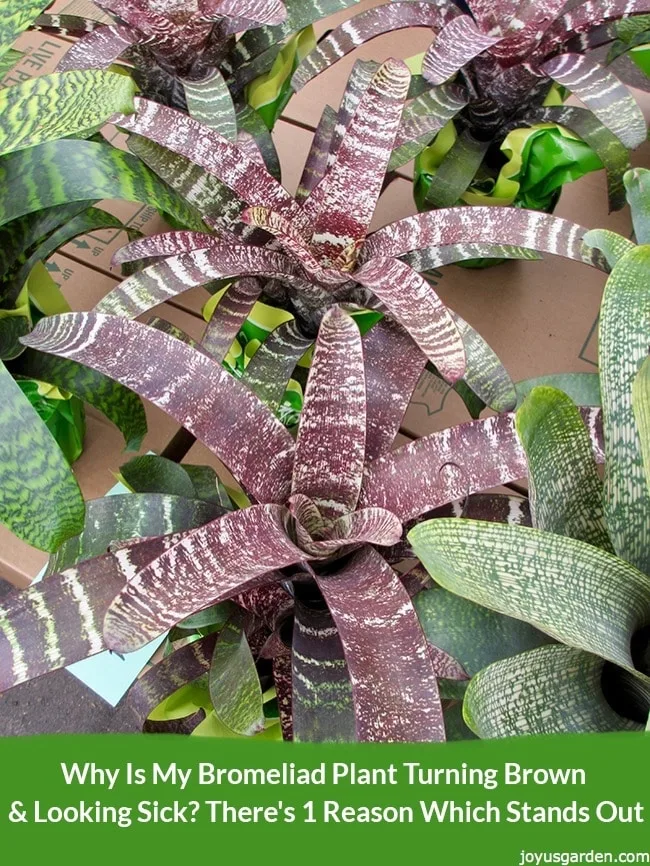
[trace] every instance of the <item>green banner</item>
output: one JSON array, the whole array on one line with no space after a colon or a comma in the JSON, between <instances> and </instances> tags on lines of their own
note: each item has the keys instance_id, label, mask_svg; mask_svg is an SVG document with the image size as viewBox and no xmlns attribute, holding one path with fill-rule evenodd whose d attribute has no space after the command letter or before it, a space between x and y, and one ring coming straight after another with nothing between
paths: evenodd
<instances>
[{"instance_id":1,"label":"green banner","mask_svg":"<svg viewBox=\"0 0 650 866\"><path fill-rule=\"evenodd\" d=\"M29 737L0 740L0 834L4 862L33 862L39 856L55 862L123 863L219 861L313 863L391 862L397 857L434 863L506 866L552 863L650 863L650 738L641 734L607 734L478 741L437 745L296 745L164 736L89 736Z\"/></svg>"}]
</instances>

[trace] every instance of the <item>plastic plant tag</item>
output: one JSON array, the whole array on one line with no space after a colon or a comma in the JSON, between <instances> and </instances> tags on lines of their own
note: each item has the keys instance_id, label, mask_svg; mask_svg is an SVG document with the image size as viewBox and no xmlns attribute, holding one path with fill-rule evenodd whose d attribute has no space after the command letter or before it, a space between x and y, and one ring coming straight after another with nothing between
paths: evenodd
<instances>
[{"instance_id":1,"label":"plastic plant tag","mask_svg":"<svg viewBox=\"0 0 650 866\"><path fill-rule=\"evenodd\" d=\"M108 650L68 666L67 670L104 700L114 707L119 703L158 648L166 638L166 633L135 652L121 655ZM117 495L131 492L123 484L118 483L108 491L107 495ZM45 571L45 567L33 581L38 582L43 578Z\"/></svg>"}]
</instances>

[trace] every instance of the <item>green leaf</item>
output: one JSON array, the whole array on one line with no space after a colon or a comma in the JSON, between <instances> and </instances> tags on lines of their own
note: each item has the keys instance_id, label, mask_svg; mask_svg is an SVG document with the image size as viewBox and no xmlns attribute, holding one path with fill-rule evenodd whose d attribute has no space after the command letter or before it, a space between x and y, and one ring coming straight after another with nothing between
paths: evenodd
<instances>
[{"instance_id":1,"label":"green leaf","mask_svg":"<svg viewBox=\"0 0 650 866\"><path fill-rule=\"evenodd\" d=\"M638 244L645 244L650 243L650 170L643 168L636 168L626 172L623 178L628 202L632 212L632 217L635 235Z\"/></svg>"},{"instance_id":2,"label":"green leaf","mask_svg":"<svg viewBox=\"0 0 650 866\"><path fill-rule=\"evenodd\" d=\"M0 182L5 192L0 202L0 225L41 209L76 201L119 199L144 203L171 214L190 229L202 230L206 229L198 215L138 158L103 143L75 140L62 140L43 144L5 156L0 161Z\"/></svg>"},{"instance_id":3,"label":"green leaf","mask_svg":"<svg viewBox=\"0 0 650 866\"><path fill-rule=\"evenodd\" d=\"M610 270L613 269L622 256L635 246L633 242L618 234L609 230L597 229L587 232L584 236L584 241L586 244L602 251L604 255Z\"/></svg>"},{"instance_id":4,"label":"green leaf","mask_svg":"<svg viewBox=\"0 0 650 866\"><path fill-rule=\"evenodd\" d=\"M5 53L0 55L0 77L4 77L23 56L22 52L10 49Z\"/></svg>"},{"instance_id":5,"label":"green leaf","mask_svg":"<svg viewBox=\"0 0 650 866\"><path fill-rule=\"evenodd\" d=\"M147 454L134 458L127 463L120 467L120 474L123 481L133 490L140 493L161 493L190 498L195 498L195 490L191 480L184 468L179 464L166 458L151 454Z\"/></svg>"},{"instance_id":6,"label":"green leaf","mask_svg":"<svg viewBox=\"0 0 650 866\"><path fill-rule=\"evenodd\" d=\"M531 528L469 520L440 518L418 524L407 534L413 549L434 580L448 590L498 612L523 620L568 645L594 653L628 670L636 671L630 650L632 635L650 620L650 579L623 560L583 542Z\"/></svg>"},{"instance_id":7,"label":"green leaf","mask_svg":"<svg viewBox=\"0 0 650 866\"><path fill-rule=\"evenodd\" d=\"M648 325L650 321L650 246L639 246L629 251L614 268L606 284L601 309L599 332L599 364L602 397L605 457L605 515L609 534L617 554L646 573L650 572L650 493L647 486L640 443L632 405L632 389L635 377L648 352Z\"/></svg>"},{"instance_id":8,"label":"green leaf","mask_svg":"<svg viewBox=\"0 0 650 866\"><path fill-rule=\"evenodd\" d=\"M556 645L543 647L497 662L476 675L470 683L464 700L464 717L468 726L481 738L497 738L535 734L564 733L589 733L619 730L642 730L642 726L617 714L607 701L602 688L603 671L606 665L602 658L570 647Z\"/></svg>"},{"instance_id":9,"label":"green leaf","mask_svg":"<svg viewBox=\"0 0 650 866\"><path fill-rule=\"evenodd\" d=\"M600 381L597 373L569 373L567 374L552 374L520 381L515 384L518 399L517 406L519 407L530 392L538 386L550 386L564 392L577 406L601 406Z\"/></svg>"},{"instance_id":10,"label":"green leaf","mask_svg":"<svg viewBox=\"0 0 650 866\"><path fill-rule=\"evenodd\" d=\"M129 77L102 70L93 69L56 73L30 79L0 91L0 155L55 139L95 131L115 113L134 113L135 84Z\"/></svg>"},{"instance_id":11,"label":"green leaf","mask_svg":"<svg viewBox=\"0 0 650 866\"><path fill-rule=\"evenodd\" d=\"M502 615L450 592L437 585L430 589L421 590L412 600L428 642L447 653L460 663L467 674L471 677L489 664L550 642L549 638L541 632L520 620Z\"/></svg>"},{"instance_id":12,"label":"green leaf","mask_svg":"<svg viewBox=\"0 0 650 866\"><path fill-rule=\"evenodd\" d=\"M85 512L83 499L77 483L63 454L50 433L2 363L0 365L0 521L26 543L51 553L64 541L82 531Z\"/></svg>"},{"instance_id":13,"label":"green leaf","mask_svg":"<svg viewBox=\"0 0 650 866\"><path fill-rule=\"evenodd\" d=\"M147 432L147 420L143 404L139 397L132 391L99 372L73 361L27 349L20 358L20 371L26 375L51 384L74 395L84 401L92 405L116 425L124 437L126 451L137 451L141 447L142 441Z\"/></svg>"},{"instance_id":14,"label":"green leaf","mask_svg":"<svg viewBox=\"0 0 650 866\"><path fill-rule=\"evenodd\" d=\"M52 0L14 0L3 3L0 21L0 56L5 54L9 50L16 39L49 4Z\"/></svg>"},{"instance_id":15,"label":"green leaf","mask_svg":"<svg viewBox=\"0 0 650 866\"><path fill-rule=\"evenodd\" d=\"M191 631L195 631L209 627L222 628L238 609L233 602L226 601L214 605L188 617L177 624L176 628Z\"/></svg>"},{"instance_id":16,"label":"green leaf","mask_svg":"<svg viewBox=\"0 0 650 866\"><path fill-rule=\"evenodd\" d=\"M186 80L182 81L189 113L192 117L218 132L230 141L235 141L237 137L237 124L233 100L227 85L220 71L213 67L207 77L198 81Z\"/></svg>"},{"instance_id":17,"label":"green leaf","mask_svg":"<svg viewBox=\"0 0 650 866\"><path fill-rule=\"evenodd\" d=\"M647 483L650 488L650 356L643 363L634 381L632 398L634 414L640 442Z\"/></svg>"},{"instance_id":18,"label":"green leaf","mask_svg":"<svg viewBox=\"0 0 650 866\"><path fill-rule=\"evenodd\" d=\"M74 396L62 394L59 389L48 384L34 379L24 379L19 377L15 379L22 392L51 432L67 461L71 466L82 454L86 428L83 402Z\"/></svg>"},{"instance_id":19,"label":"green leaf","mask_svg":"<svg viewBox=\"0 0 650 866\"><path fill-rule=\"evenodd\" d=\"M577 407L563 391L547 386L538 386L532 390L516 414L516 429L527 456L529 471L531 511L534 527L580 540L613 553L613 548L604 523L602 485L593 455L590 437Z\"/></svg>"},{"instance_id":20,"label":"green leaf","mask_svg":"<svg viewBox=\"0 0 650 866\"><path fill-rule=\"evenodd\" d=\"M241 736L251 736L263 730L265 725L262 692L253 657L245 633L246 616L238 611L222 629L216 643L209 675L209 687L216 718L231 731Z\"/></svg>"}]
</instances>

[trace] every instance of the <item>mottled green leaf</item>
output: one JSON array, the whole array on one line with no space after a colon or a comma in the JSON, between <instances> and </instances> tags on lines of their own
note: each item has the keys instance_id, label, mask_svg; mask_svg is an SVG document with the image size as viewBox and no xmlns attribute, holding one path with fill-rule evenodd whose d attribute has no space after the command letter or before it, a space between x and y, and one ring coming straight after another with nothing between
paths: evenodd
<instances>
[{"instance_id":1,"label":"mottled green leaf","mask_svg":"<svg viewBox=\"0 0 650 866\"><path fill-rule=\"evenodd\" d=\"M28 349L22 355L20 361L20 371L26 375L51 384L73 394L96 408L118 427L124 437L126 450L134 451L139 450L147 430L147 421L143 405L139 397L132 391L104 375L76 362Z\"/></svg>"},{"instance_id":2,"label":"mottled green leaf","mask_svg":"<svg viewBox=\"0 0 650 866\"><path fill-rule=\"evenodd\" d=\"M647 483L650 487L650 358L645 359L634 381L632 398L634 414L640 442Z\"/></svg>"},{"instance_id":3,"label":"mottled green leaf","mask_svg":"<svg viewBox=\"0 0 650 866\"><path fill-rule=\"evenodd\" d=\"M21 539L42 550L53 551L64 541L82 530L84 521L84 502L76 480L63 454L50 433L2 363L0 364L0 520Z\"/></svg>"},{"instance_id":4,"label":"mottled green leaf","mask_svg":"<svg viewBox=\"0 0 650 866\"><path fill-rule=\"evenodd\" d=\"M643 168L636 168L627 172L623 178L626 190L628 202L631 209L634 229L637 243L642 244L650 243L650 170Z\"/></svg>"},{"instance_id":5,"label":"mottled green leaf","mask_svg":"<svg viewBox=\"0 0 650 866\"><path fill-rule=\"evenodd\" d=\"M564 392L548 386L538 386L532 390L516 413L516 429L527 456L529 472L531 513L534 527L577 539L614 553L604 522L603 507L603 488L594 458L589 434L576 406Z\"/></svg>"},{"instance_id":6,"label":"mottled green leaf","mask_svg":"<svg viewBox=\"0 0 650 866\"><path fill-rule=\"evenodd\" d=\"M568 645L591 652L630 670L635 670L630 648L633 633L650 621L650 579L621 559L583 542L531 528L468 520L440 518L417 524L408 535L414 551L435 581L448 590L498 612L523 620Z\"/></svg>"},{"instance_id":7,"label":"mottled green leaf","mask_svg":"<svg viewBox=\"0 0 650 866\"><path fill-rule=\"evenodd\" d=\"M569 396L577 406L601 406L600 381L597 373L569 373L567 374L552 374L520 381L515 384L518 400L516 405L520 406L533 389L539 386L548 386L559 389Z\"/></svg>"},{"instance_id":8,"label":"mottled green leaf","mask_svg":"<svg viewBox=\"0 0 650 866\"><path fill-rule=\"evenodd\" d=\"M0 162L0 181L5 192L0 203L0 225L46 207L77 201L116 199L146 203L174 216L178 221L193 229L200 230L206 228L196 213L143 163L134 156L102 143L76 140L61 140L43 144L5 156Z\"/></svg>"},{"instance_id":9,"label":"mottled green leaf","mask_svg":"<svg viewBox=\"0 0 650 866\"><path fill-rule=\"evenodd\" d=\"M231 141L235 141L237 137L237 124L232 96L220 71L212 67L208 76L200 80L183 80L183 87L190 115L207 126L215 130Z\"/></svg>"},{"instance_id":10,"label":"mottled green leaf","mask_svg":"<svg viewBox=\"0 0 650 866\"><path fill-rule=\"evenodd\" d=\"M413 603L425 634L430 644L447 653L460 663L467 674L471 677L488 665L496 661L550 642L548 636L522 621L500 614L446 590L437 584L430 589L426 589L414 596Z\"/></svg>"},{"instance_id":11,"label":"mottled green leaf","mask_svg":"<svg viewBox=\"0 0 650 866\"><path fill-rule=\"evenodd\" d=\"M0 155L55 139L96 130L115 113L134 113L135 83L127 76L101 70L78 70L32 78L0 91Z\"/></svg>"},{"instance_id":12,"label":"mottled green leaf","mask_svg":"<svg viewBox=\"0 0 650 866\"><path fill-rule=\"evenodd\" d=\"M617 714L603 694L602 680L605 663L602 658L570 647L558 645L543 647L494 663L475 676L468 687L464 704L465 723L481 738L499 738L535 734L564 733L590 733L620 730L642 730L642 726Z\"/></svg>"},{"instance_id":13,"label":"mottled green leaf","mask_svg":"<svg viewBox=\"0 0 650 866\"><path fill-rule=\"evenodd\" d=\"M179 464L166 458L152 454L148 454L136 457L120 467L120 474L123 481L133 490L140 493L162 493L189 498L194 498L195 494L194 487L190 478L183 467Z\"/></svg>"},{"instance_id":14,"label":"mottled green leaf","mask_svg":"<svg viewBox=\"0 0 650 866\"><path fill-rule=\"evenodd\" d=\"M589 231L585 234L584 239L585 243L602 251L610 270L614 267L623 255L635 246L633 242L622 236L609 230L598 229Z\"/></svg>"},{"instance_id":15,"label":"mottled green leaf","mask_svg":"<svg viewBox=\"0 0 650 866\"><path fill-rule=\"evenodd\" d=\"M639 246L629 251L614 268L606 284L602 303L599 330L599 366L601 381L605 452L605 514L608 530L617 554L646 573L650 573L650 493L647 487L639 438L632 405L632 386L638 371L648 352L650 313L650 246Z\"/></svg>"},{"instance_id":16,"label":"mottled green leaf","mask_svg":"<svg viewBox=\"0 0 650 866\"><path fill-rule=\"evenodd\" d=\"M215 645L209 677L210 694L216 715L220 722L233 732L243 736L251 736L263 730L265 725L262 692L254 661L245 632L246 616L240 612L236 612L221 631Z\"/></svg>"},{"instance_id":17,"label":"mottled green leaf","mask_svg":"<svg viewBox=\"0 0 650 866\"><path fill-rule=\"evenodd\" d=\"M13 0L2 4L2 15L0 19L0 55L5 54L10 48L15 40L44 9L50 4L51 0Z\"/></svg>"}]
</instances>

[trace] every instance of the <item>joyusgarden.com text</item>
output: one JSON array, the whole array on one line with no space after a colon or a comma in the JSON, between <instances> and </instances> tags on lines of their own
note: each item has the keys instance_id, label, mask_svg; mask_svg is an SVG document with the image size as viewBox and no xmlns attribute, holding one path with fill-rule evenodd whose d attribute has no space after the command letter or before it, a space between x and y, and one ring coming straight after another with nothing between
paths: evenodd
<instances>
[{"instance_id":1,"label":"joyusgarden.com text","mask_svg":"<svg viewBox=\"0 0 650 866\"><path fill-rule=\"evenodd\" d=\"M477 768L464 763L452 768L437 768L415 762L392 763L382 768L367 768L355 762L325 762L309 769L287 761L270 768L233 768L202 762L192 766L153 763L143 767L130 762L118 767L105 767L90 763L60 763L63 782L72 795L63 802L48 802L44 799L14 800L5 818L14 824L113 824L124 829L137 824L191 824L204 821L213 824L288 823L401 823L450 824L454 823L609 824L645 824L645 807L639 802L619 802L608 800L586 805L579 796L588 788L587 772L579 768L528 768L514 762L491 768ZM120 792L147 785L148 797L135 803L119 803ZM528 802L522 791L548 791L548 803ZM518 787L514 799L491 800L493 792ZM367 797L346 803L350 790L367 792ZM454 789L461 789L461 796L454 796ZM338 788L342 796L331 796ZM195 797L197 789L206 797ZM403 797L406 790L416 796Z\"/></svg>"}]
</instances>

